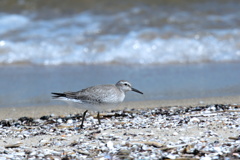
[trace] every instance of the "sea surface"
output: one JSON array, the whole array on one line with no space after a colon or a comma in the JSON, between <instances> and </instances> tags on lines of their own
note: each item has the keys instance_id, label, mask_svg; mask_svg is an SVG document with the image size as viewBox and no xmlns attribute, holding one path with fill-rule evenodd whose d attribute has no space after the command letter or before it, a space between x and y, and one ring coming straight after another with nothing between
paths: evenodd
<instances>
[{"instance_id":1,"label":"sea surface","mask_svg":"<svg viewBox=\"0 0 240 160\"><path fill-rule=\"evenodd\" d=\"M108 0L73 0L65 1L51 0L47 1L9 0L2 0L0 4L0 107L52 105L57 103L51 100L51 92L76 91L96 84L112 84L121 79L129 80L134 87L144 92L144 96L133 93L127 94L126 101L176 99L240 95L240 0L214 0L210 1L204 0L124 0L120 1Z\"/></svg>"}]
</instances>

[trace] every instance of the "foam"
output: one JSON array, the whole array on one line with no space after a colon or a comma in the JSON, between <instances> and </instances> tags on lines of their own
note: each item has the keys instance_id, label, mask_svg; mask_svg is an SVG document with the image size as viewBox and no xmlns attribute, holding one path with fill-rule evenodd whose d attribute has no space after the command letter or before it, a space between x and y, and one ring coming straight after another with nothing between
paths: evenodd
<instances>
[{"instance_id":1,"label":"foam","mask_svg":"<svg viewBox=\"0 0 240 160\"><path fill-rule=\"evenodd\" d=\"M146 65L157 64L182 63L222 62L240 61L240 53L239 44L240 38L235 35L240 35L240 29L231 29L227 28L219 29L203 28L199 33L193 30L185 31L186 28L181 29L182 26L166 24L162 28L158 28L150 26L138 26L135 22L123 21L125 23L134 23L129 26L122 24L113 28L114 19L121 20L131 15L131 12L121 13L114 15L97 15L90 12L85 12L69 17L58 18L47 20L42 19L38 20L26 16L20 15L5 14L0 16L0 34L4 35L0 42L0 64L12 64L26 62L31 64L50 65L73 64L106 64L110 63L129 64L142 64ZM217 18L213 16L210 16L209 19ZM185 13L184 16L189 16L188 19L192 18ZM135 30L137 26L138 30Z\"/></svg>"}]
</instances>

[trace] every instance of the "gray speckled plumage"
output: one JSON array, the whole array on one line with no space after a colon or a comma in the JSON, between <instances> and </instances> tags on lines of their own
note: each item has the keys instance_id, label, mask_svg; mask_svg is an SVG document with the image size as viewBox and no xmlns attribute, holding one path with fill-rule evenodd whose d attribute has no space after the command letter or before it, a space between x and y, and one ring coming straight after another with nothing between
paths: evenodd
<instances>
[{"instance_id":1,"label":"gray speckled plumage","mask_svg":"<svg viewBox=\"0 0 240 160\"><path fill-rule=\"evenodd\" d=\"M128 91L134 91L143 94L143 93L133 88L132 87L130 83L124 80L120 80L122 81L118 81L115 85L100 85L94 86L75 92L54 93L51 94L54 94L53 98L56 99L63 100L67 100L76 102L81 103L97 104L106 103L119 103L123 101L125 97L125 93Z\"/></svg>"}]
</instances>

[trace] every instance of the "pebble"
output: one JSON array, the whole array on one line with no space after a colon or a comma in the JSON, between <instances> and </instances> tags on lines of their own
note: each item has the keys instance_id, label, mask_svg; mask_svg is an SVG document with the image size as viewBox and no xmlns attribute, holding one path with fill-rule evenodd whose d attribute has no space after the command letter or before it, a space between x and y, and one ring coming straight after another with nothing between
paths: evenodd
<instances>
[{"instance_id":1,"label":"pebble","mask_svg":"<svg viewBox=\"0 0 240 160\"><path fill-rule=\"evenodd\" d=\"M71 119L67 120L68 125L69 124L72 124L74 122L72 121L74 120Z\"/></svg>"},{"instance_id":2,"label":"pebble","mask_svg":"<svg viewBox=\"0 0 240 160\"><path fill-rule=\"evenodd\" d=\"M176 136L179 134L177 132L173 132L173 135Z\"/></svg>"},{"instance_id":3,"label":"pebble","mask_svg":"<svg viewBox=\"0 0 240 160\"><path fill-rule=\"evenodd\" d=\"M191 117L190 122L196 123L199 123L200 121L201 120L195 117L193 118L192 119Z\"/></svg>"},{"instance_id":4,"label":"pebble","mask_svg":"<svg viewBox=\"0 0 240 160\"><path fill-rule=\"evenodd\" d=\"M111 150L113 150L114 149L113 144L113 142L112 141L108 141L107 143L107 147Z\"/></svg>"}]
</instances>

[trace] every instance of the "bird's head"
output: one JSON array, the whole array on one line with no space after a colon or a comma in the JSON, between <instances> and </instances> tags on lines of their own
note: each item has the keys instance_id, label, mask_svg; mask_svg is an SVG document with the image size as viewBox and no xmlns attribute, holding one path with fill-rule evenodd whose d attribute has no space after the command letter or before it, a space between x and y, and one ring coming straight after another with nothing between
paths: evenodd
<instances>
[{"instance_id":1,"label":"bird's head","mask_svg":"<svg viewBox=\"0 0 240 160\"><path fill-rule=\"evenodd\" d=\"M131 91L133 91L138 93L143 94L142 92L132 87L130 83L128 81L124 80L121 80L117 82L116 85L118 88L124 92Z\"/></svg>"}]
</instances>

